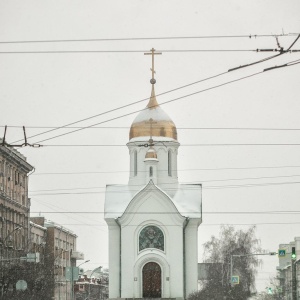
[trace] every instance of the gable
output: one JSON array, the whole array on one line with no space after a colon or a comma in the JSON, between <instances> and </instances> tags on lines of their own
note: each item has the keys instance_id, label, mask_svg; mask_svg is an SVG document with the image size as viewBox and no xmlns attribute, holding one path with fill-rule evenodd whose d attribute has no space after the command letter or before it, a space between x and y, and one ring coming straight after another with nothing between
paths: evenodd
<instances>
[{"instance_id":1,"label":"gable","mask_svg":"<svg viewBox=\"0 0 300 300\"><path fill-rule=\"evenodd\" d=\"M130 203L135 203L137 199L141 199L150 193L154 198L156 194L160 198L161 198L173 205L176 212L185 217L194 218L202 218L202 188L200 184L190 185L192 184L182 185L176 185L176 187L172 188L172 197L150 181L147 185L138 187L133 185L108 185L106 189L104 213L104 218L107 219L114 218L112 219L120 218L128 207Z\"/></svg>"},{"instance_id":2,"label":"gable","mask_svg":"<svg viewBox=\"0 0 300 300\"><path fill-rule=\"evenodd\" d=\"M141 221L145 219L160 219L165 218L171 219L175 222L182 222L185 218L181 216L181 215L171 199L167 194L162 191L150 181L147 186L134 196L119 219L120 223L130 223L133 219Z\"/></svg>"}]
</instances>

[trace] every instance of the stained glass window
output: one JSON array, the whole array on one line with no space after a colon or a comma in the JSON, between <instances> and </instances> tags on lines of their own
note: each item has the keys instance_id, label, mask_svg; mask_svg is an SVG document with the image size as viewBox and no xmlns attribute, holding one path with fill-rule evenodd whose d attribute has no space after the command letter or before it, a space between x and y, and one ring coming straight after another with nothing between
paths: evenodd
<instances>
[{"instance_id":1,"label":"stained glass window","mask_svg":"<svg viewBox=\"0 0 300 300\"><path fill-rule=\"evenodd\" d=\"M159 228L155 226L148 226L144 228L143 228L139 236L139 251L140 251L147 248L155 248L160 250L164 250L164 235L160 228Z\"/></svg>"}]
</instances>

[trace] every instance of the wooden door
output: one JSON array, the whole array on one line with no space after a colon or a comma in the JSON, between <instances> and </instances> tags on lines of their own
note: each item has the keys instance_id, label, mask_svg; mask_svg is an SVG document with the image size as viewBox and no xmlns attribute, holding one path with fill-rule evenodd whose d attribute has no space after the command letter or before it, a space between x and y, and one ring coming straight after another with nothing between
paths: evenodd
<instances>
[{"instance_id":1,"label":"wooden door","mask_svg":"<svg viewBox=\"0 0 300 300\"><path fill-rule=\"evenodd\" d=\"M161 298L161 269L159 265L157 263L153 262L148 262L143 268L143 272L142 270L143 276L143 298Z\"/></svg>"}]
</instances>

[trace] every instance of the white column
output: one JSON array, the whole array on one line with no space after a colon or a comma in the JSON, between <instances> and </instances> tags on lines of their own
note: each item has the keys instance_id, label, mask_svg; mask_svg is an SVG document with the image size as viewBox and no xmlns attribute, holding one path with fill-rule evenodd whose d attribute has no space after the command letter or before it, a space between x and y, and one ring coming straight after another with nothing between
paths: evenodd
<instances>
[{"instance_id":1,"label":"white column","mask_svg":"<svg viewBox=\"0 0 300 300\"><path fill-rule=\"evenodd\" d=\"M119 298L120 296L120 271L121 273L120 266L120 229L118 225L113 218L105 221L108 223L109 235L109 298Z\"/></svg>"},{"instance_id":2,"label":"white column","mask_svg":"<svg viewBox=\"0 0 300 300\"><path fill-rule=\"evenodd\" d=\"M199 220L195 220L191 219L188 224L185 230L185 267L186 267L185 271L186 281L185 279L186 285L186 298L191 293L198 290L198 232Z\"/></svg>"}]
</instances>

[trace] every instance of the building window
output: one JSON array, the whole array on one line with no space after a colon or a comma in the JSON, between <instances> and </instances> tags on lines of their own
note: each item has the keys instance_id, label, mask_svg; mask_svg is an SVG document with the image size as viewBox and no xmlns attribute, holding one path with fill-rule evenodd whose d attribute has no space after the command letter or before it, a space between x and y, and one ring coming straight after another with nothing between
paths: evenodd
<instances>
[{"instance_id":1,"label":"building window","mask_svg":"<svg viewBox=\"0 0 300 300\"><path fill-rule=\"evenodd\" d=\"M168 176L172 176L172 154L170 149L168 152Z\"/></svg>"},{"instance_id":2,"label":"building window","mask_svg":"<svg viewBox=\"0 0 300 300\"><path fill-rule=\"evenodd\" d=\"M137 151L134 151L134 176L137 176L137 170L138 172L137 167Z\"/></svg>"},{"instance_id":3,"label":"building window","mask_svg":"<svg viewBox=\"0 0 300 300\"><path fill-rule=\"evenodd\" d=\"M152 177L153 177L153 169L152 165L149 169L149 176Z\"/></svg>"},{"instance_id":4,"label":"building window","mask_svg":"<svg viewBox=\"0 0 300 300\"><path fill-rule=\"evenodd\" d=\"M148 226L144 228L143 228L139 236L139 251L149 248L155 248L164 251L164 235L161 229L156 226Z\"/></svg>"}]
</instances>

